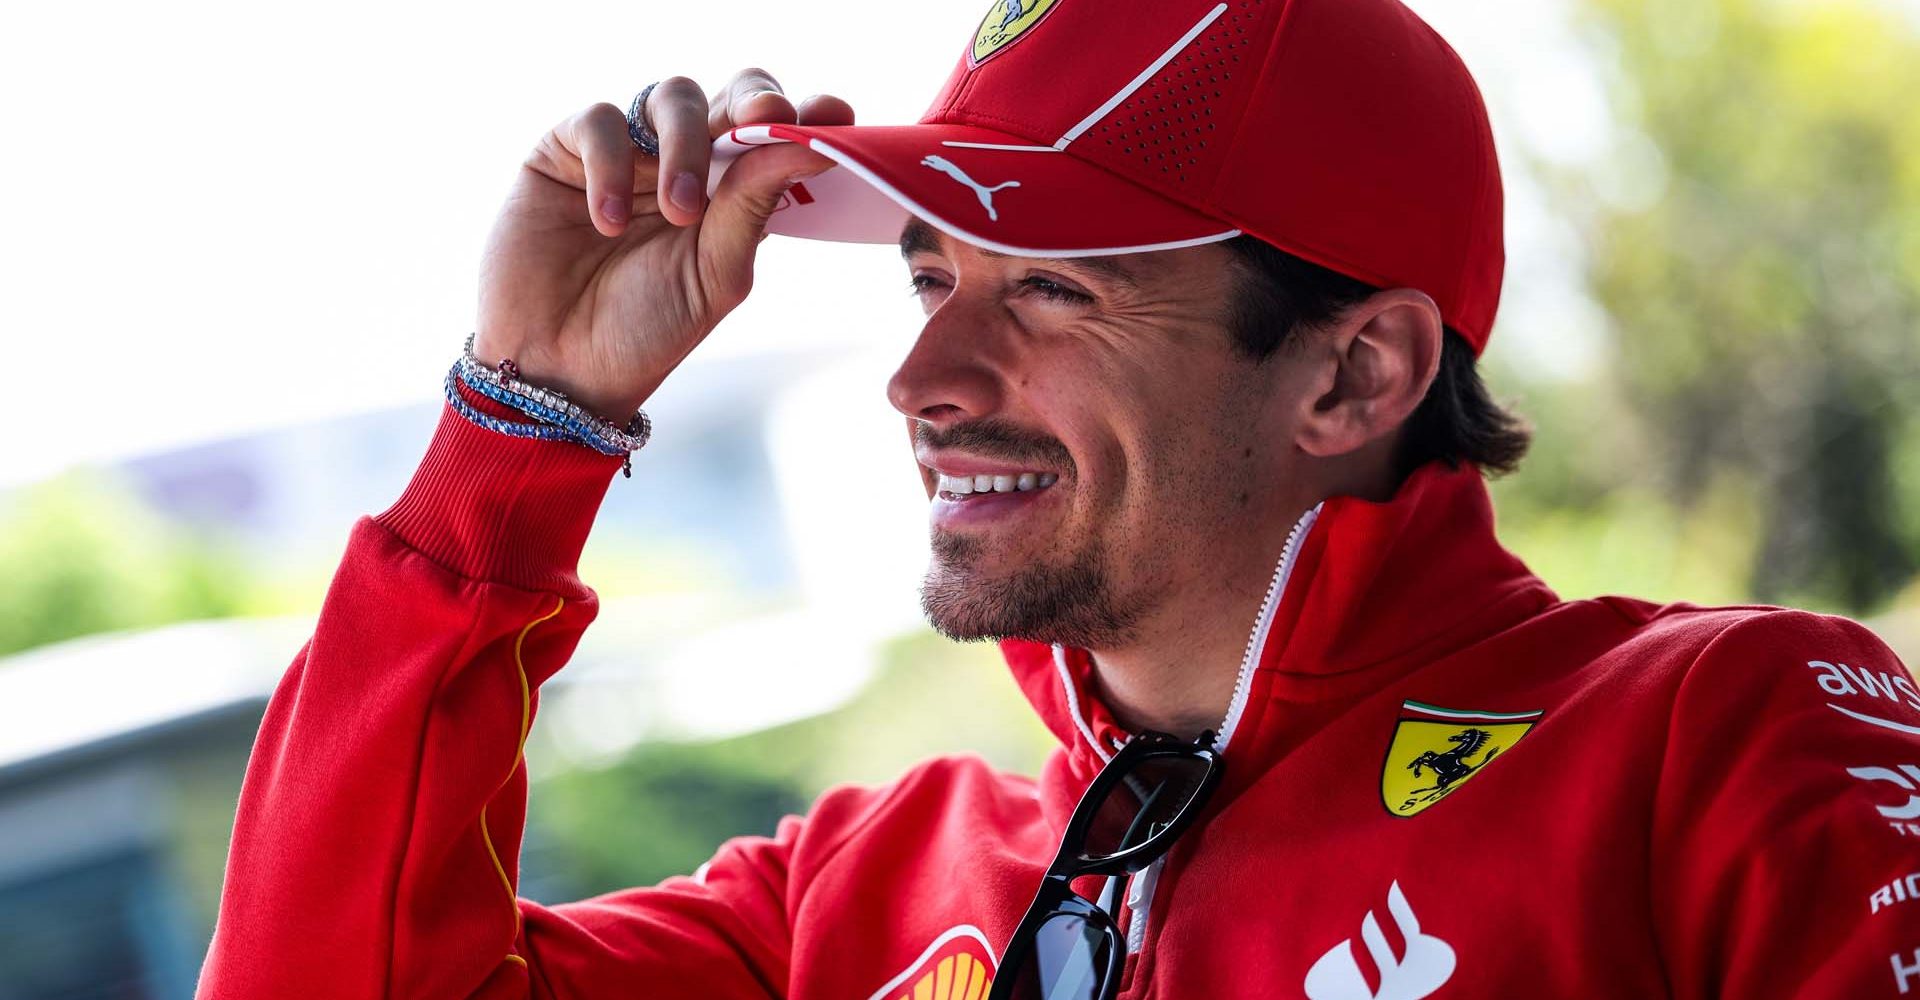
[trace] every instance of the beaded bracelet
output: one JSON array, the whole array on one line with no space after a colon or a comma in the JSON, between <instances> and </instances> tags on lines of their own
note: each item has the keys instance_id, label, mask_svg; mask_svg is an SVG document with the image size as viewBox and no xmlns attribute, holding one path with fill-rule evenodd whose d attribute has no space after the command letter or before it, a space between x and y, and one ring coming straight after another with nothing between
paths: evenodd
<instances>
[{"instance_id":1,"label":"beaded bracelet","mask_svg":"<svg viewBox=\"0 0 1920 1000\"><path fill-rule=\"evenodd\" d=\"M508 391L491 384L473 379L463 370L457 373L461 383L482 396L513 408L540 421L540 426L552 429L559 437L585 444L602 454L617 455L621 452L587 435L578 423L570 419L566 414L543 405L537 401Z\"/></svg>"},{"instance_id":2,"label":"beaded bracelet","mask_svg":"<svg viewBox=\"0 0 1920 1000\"><path fill-rule=\"evenodd\" d=\"M531 385L512 373L490 369L469 355L456 362L456 369L462 382L482 394L546 422L564 426L576 432L585 443L607 454L619 454L634 451L644 446L650 433L650 423L641 412L623 429L583 409L557 392Z\"/></svg>"},{"instance_id":3,"label":"beaded bracelet","mask_svg":"<svg viewBox=\"0 0 1920 1000\"><path fill-rule=\"evenodd\" d=\"M503 359L497 372L480 362L473 352L474 335L469 335L461 358L450 368L444 384L448 400L455 412L476 425L510 436L548 440L567 440L584 445L604 454L623 457L622 470L630 478L632 453L645 446L651 435L651 421L643 411L637 411L624 429L588 411L559 393L524 381L512 359ZM537 423L521 423L478 412L458 391L461 384L483 396L532 417Z\"/></svg>"},{"instance_id":4,"label":"beaded bracelet","mask_svg":"<svg viewBox=\"0 0 1920 1000\"><path fill-rule=\"evenodd\" d=\"M504 435L524 438L550 440L572 440L573 436L569 431L561 427L542 424L529 424L510 421L484 413L473 407L458 390L460 382L455 371L451 369L446 377L444 387L447 401L457 414L477 425Z\"/></svg>"}]
</instances>

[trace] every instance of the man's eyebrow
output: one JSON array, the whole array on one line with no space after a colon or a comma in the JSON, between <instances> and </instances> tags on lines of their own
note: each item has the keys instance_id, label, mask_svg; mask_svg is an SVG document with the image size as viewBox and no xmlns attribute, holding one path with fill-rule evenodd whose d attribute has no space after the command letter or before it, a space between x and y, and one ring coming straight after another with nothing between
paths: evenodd
<instances>
[{"instance_id":1,"label":"man's eyebrow","mask_svg":"<svg viewBox=\"0 0 1920 1000\"><path fill-rule=\"evenodd\" d=\"M1119 256L1078 256L1074 257L1044 258L1069 269L1077 269L1096 274L1116 283L1132 287L1139 286L1139 279L1134 269ZM899 250L904 259L919 253L939 253L946 237L930 224L916 217L909 220L903 227L899 241ZM1001 259L1014 256L980 247L979 252L984 256Z\"/></svg>"},{"instance_id":2,"label":"man's eyebrow","mask_svg":"<svg viewBox=\"0 0 1920 1000\"><path fill-rule=\"evenodd\" d=\"M1118 256L1085 256L1081 257L1052 258L1068 269L1078 268L1099 275L1114 283L1136 289L1140 283L1136 271Z\"/></svg>"},{"instance_id":3,"label":"man's eyebrow","mask_svg":"<svg viewBox=\"0 0 1920 1000\"><path fill-rule=\"evenodd\" d=\"M899 239L899 247L902 258L908 258L917 253L939 253L942 235L929 224L915 216L909 219L902 230Z\"/></svg>"}]
</instances>

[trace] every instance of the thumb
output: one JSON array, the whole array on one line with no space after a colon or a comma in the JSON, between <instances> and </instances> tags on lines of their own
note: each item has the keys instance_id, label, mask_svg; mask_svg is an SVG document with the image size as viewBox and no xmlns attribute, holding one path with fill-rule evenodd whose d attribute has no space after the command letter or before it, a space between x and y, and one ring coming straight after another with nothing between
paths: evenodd
<instances>
[{"instance_id":1,"label":"thumb","mask_svg":"<svg viewBox=\"0 0 1920 1000\"><path fill-rule=\"evenodd\" d=\"M799 143L784 143L755 149L741 156L725 173L701 222L700 250L715 275L740 280L748 278L756 250L770 218L790 185L833 168L835 162Z\"/></svg>"}]
</instances>

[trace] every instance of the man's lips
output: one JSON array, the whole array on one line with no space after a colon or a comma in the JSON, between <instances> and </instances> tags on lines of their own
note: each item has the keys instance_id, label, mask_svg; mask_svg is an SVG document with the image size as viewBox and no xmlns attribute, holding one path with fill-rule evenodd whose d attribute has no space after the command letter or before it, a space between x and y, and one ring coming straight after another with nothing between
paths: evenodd
<instances>
[{"instance_id":1,"label":"man's lips","mask_svg":"<svg viewBox=\"0 0 1920 1000\"><path fill-rule=\"evenodd\" d=\"M930 519L935 529L1003 523L1009 518L1042 505L1061 477L1059 470L1024 463L1033 461L1032 457L1010 459L971 454L957 448L942 448L923 443L915 449L931 498Z\"/></svg>"},{"instance_id":2,"label":"man's lips","mask_svg":"<svg viewBox=\"0 0 1920 1000\"><path fill-rule=\"evenodd\" d=\"M935 490L930 506L930 521L935 529L948 529L1004 523L1010 518L1022 515L1050 502L1052 498L1052 474L1047 474L1050 478L1046 487L1036 484L1031 488L1022 491L1017 486L1010 492L993 491L958 493L943 489Z\"/></svg>"},{"instance_id":3,"label":"man's lips","mask_svg":"<svg viewBox=\"0 0 1920 1000\"><path fill-rule=\"evenodd\" d=\"M924 469L931 494L930 518L935 528L949 528L1003 521L1007 517L1031 508L1059 481L1059 474L1055 471L1022 467L1004 460L920 448L916 455Z\"/></svg>"},{"instance_id":4,"label":"man's lips","mask_svg":"<svg viewBox=\"0 0 1920 1000\"><path fill-rule=\"evenodd\" d=\"M1008 472L982 473L971 475L952 475L937 471L935 478L936 493L951 498L996 494L1022 493L1045 489L1054 485L1058 478L1056 474L1048 472Z\"/></svg>"},{"instance_id":5,"label":"man's lips","mask_svg":"<svg viewBox=\"0 0 1920 1000\"><path fill-rule=\"evenodd\" d=\"M957 451L923 449L916 449L915 456L919 464L937 473L954 476L988 475L1027 472L1058 472L1040 465L1024 462L1020 460L971 455Z\"/></svg>"}]
</instances>

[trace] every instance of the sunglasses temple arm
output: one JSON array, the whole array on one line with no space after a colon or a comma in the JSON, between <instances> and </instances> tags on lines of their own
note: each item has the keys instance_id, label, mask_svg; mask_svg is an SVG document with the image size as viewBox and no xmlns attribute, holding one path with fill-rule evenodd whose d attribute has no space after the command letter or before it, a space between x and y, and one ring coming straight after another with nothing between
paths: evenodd
<instances>
[{"instance_id":1,"label":"sunglasses temple arm","mask_svg":"<svg viewBox=\"0 0 1920 1000\"><path fill-rule=\"evenodd\" d=\"M1142 822L1146 823L1149 838L1153 832L1153 825L1149 818L1152 814L1152 809L1157 800L1165 789L1165 784L1156 786L1142 801L1139 809L1130 823L1120 842L1121 849L1133 847L1140 843L1135 838L1140 831Z\"/></svg>"},{"instance_id":2,"label":"sunglasses temple arm","mask_svg":"<svg viewBox=\"0 0 1920 1000\"><path fill-rule=\"evenodd\" d=\"M1121 873L1106 877L1097 905L1113 920L1116 927L1120 925L1121 915L1120 910L1123 897L1123 890L1130 877Z\"/></svg>"}]
</instances>

